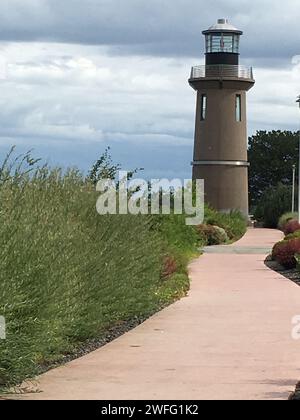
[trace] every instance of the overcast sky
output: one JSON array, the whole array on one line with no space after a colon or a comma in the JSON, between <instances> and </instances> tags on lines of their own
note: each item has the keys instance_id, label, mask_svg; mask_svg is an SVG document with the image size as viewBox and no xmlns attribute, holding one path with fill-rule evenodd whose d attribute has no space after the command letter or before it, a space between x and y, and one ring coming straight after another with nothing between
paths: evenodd
<instances>
[{"instance_id":1,"label":"overcast sky","mask_svg":"<svg viewBox=\"0 0 300 420\"><path fill-rule=\"evenodd\" d=\"M0 4L0 82L1 86L0 105L0 151L2 156L11 145L17 145L20 152L34 147L35 154L53 164L76 165L86 170L107 146L111 146L113 158L126 169L144 166L146 177L190 177L194 129L195 94L187 82L191 66L203 63L204 42L201 31L212 25L218 18L225 17L244 32L241 45L241 62L254 67L256 84L248 96L249 134L262 129L297 129L298 116L295 98L300 92L300 0L213 0L55 0L2 0Z\"/></svg>"}]
</instances>

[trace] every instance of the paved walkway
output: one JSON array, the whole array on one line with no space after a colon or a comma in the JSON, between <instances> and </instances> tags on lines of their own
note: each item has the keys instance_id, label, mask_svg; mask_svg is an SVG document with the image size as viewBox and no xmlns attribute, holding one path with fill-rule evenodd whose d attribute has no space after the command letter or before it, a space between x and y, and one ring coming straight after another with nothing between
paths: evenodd
<instances>
[{"instance_id":1,"label":"paved walkway","mask_svg":"<svg viewBox=\"0 0 300 420\"><path fill-rule=\"evenodd\" d=\"M233 252L219 253L207 253L191 264L190 273L192 282L189 296L157 314L137 328L89 355L47 373L38 378L40 393L22 396L29 399L229 399L237 400L287 399L300 377L300 342L291 339L292 317L300 313L300 287L264 266L264 250L270 248L281 236L277 230L249 230L243 239L229 248ZM242 248L241 254L236 254L233 249Z\"/></svg>"}]
</instances>

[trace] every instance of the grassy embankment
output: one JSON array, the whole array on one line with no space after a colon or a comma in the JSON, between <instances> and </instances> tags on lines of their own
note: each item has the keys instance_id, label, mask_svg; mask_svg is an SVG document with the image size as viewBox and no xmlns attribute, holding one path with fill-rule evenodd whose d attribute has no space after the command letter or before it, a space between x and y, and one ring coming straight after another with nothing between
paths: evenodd
<instances>
[{"instance_id":1,"label":"grassy embankment","mask_svg":"<svg viewBox=\"0 0 300 420\"><path fill-rule=\"evenodd\" d=\"M20 165L15 171L6 164L1 171L0 194L0 315L5 317L7 328L7 340L0 340L0 387L15 384L42 371L53 363L63 360L65 355L75 353L79 346L91 339L100 338L109 330L125 325L133 320L142 320L186 294L189 288L187 269L188 261L197 254L199 248L205 241L196 229L185 225L185 216L100 216L96 213L95 204L98 196L93 185L76 170L63 172L59 169L40 168L28 175ZM208 209L205 217L209 223L218 224L225 229L231 239L240 237L245 231L245 223L239 215L225 216ZM28 156L24 161L31 168L34 163Z\"/></svg>"}]
</instances>

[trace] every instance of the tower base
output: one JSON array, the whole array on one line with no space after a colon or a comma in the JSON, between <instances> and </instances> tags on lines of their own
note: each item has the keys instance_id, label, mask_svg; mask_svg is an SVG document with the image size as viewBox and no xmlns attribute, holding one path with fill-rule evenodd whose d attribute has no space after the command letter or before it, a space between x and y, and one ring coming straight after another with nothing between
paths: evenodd
<instances>
[{"instance_id":1,"label":"tower base","mask_svg":"<svg viewBox=\"0 0 300 420\"><path fill-rule=\"evenodd\" d=\"M228 213L234 210L239 210L247 219L249 214L248 187L248 167L243 166L197 165L193 165L193 179L204 179L204 186L205 202L210 205L215 209L221 212Z\"/></svg>"}]
</instances>

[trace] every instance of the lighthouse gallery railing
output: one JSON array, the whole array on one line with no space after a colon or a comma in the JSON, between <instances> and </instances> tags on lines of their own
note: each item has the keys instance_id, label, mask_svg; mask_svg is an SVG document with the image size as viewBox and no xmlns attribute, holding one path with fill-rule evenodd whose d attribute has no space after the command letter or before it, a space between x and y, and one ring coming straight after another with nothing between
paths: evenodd
<instances>
[{"instance_id":1,"label":"lighthouse gallery railing","mask_svg":"<svg viewBox=\"0 0 300 420\"><path fill-rule=\"evenodd\" d=\"M249 79L253 80L253 71L252 67L247 67L239 65L202 65L200 66L196 66L192 68L191 75L191 79L206 78L204 77L213 78L234 78Z\"/></svg>"}]
</instances>

